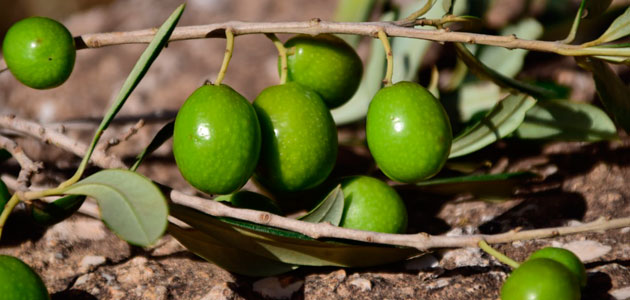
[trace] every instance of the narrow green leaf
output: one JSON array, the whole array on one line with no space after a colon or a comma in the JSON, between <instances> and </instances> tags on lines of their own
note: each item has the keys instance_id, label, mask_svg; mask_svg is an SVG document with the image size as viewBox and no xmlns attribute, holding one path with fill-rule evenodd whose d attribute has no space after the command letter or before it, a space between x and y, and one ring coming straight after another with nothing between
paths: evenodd
<instances>
[{"instance_id":1,"label":"narrow green leaf","mask_svg":"<svg viewBox=\"0 0 630 300\"><path fill-rule=\"evenodd\" d=\"M506 197L512 195L516 187L525 181L539 177L535 174L530 172L517 172L515 173L487 174L434 179L417 183L415 186L420 188L424 191L437 194L447 195L451 195L469 193L478 197Z\"/></svg>"},{"instance_id":2,"label":"narrow green leaf","mask_svg":"<svg viewBox=\"0 0 630 300\"><path fill-rule=\"evenodd\" d=\"M11 197L11 195L8 190L4 182L0 179L0 215L2 212L6 204L9 200Z\"/></svg>"},{"instance_id":3,"label":"narrow green leaf","mask_svg":"<svg viewBox=\"0 0 630 300\"><path fill-rule=\"evenodd\" d=\"M66 188L62 193L77 195L85 195L96 199L100 208L101 217L105 224L116 234L123 239L132 244L143 246L147 246L155 242L165 231L167 224L168 208L166 199L158 187L148 179L140 174L128 170L112 169L107 169L94 174Z\"/></svg>"},{"instance_id":4,"label":"narrow green leaf","mask_svg":"<svg viewBox=\"0 0 630 300\"><path fill-rule=\"evenodd\" d=\"M368 20L375 4L377 0L339 0L334 15L333 20L337 22L364 22ZM361 36L357 35L339 35L354 48L358 45Z\"/></svg>"},{"instance_id":5,"label":"narrow green leaf","mask_svg":"<svg viewBox=\"0 0 630 300\"><path fill-rule=\"evenodd\" d=\"M628 95L630 95L630 89L605 62L595 58L576 58L581 67L593 73L593 77L595 82L598 95L608 113L612 115L616 124L620 126L628 132L630 132L630 101L628 101Z\"/></svg>"},{"instance_id":6,"label":"narrow green leaf","mask_svg":"<svg viewBox=\"0 0 630 300\"><path fill-rule=\"evenodd\" d=\"M565 39L561 42L568 44L574 41L575 38L584 13L585 5L589 2L594 2L592 1L586 0L582 0L582 1L577 12L572 25L569 33ZM596 1L599 2L599 0Z\"/></svg>"},{"instance_id":7,"label":"narrow green leaf","mask_svg":"<svg viewBox=\"0 0 630 300\"><path fill-rule=\"evenodd\" d=\"M231 272L243 275L257 277L278 275L296 269L297 266L287 264L236 248L227 246L222 242L198 230L192 229L184 229L169 222L168 232L190 251L203 258Z\"/></svg>"},{"instance_id":8,"label":"narrow green leaf","mask_svg":"<svg viewBox=\"0 0 630 300\"><path fill-rule=\"evenodd\" d=\"M366 116L370 101L382 86L382 82L385 72L386 58L383 52L383 47L381 43L378 39L372 39L370 46L370 54L364 74L358 89L351 99L345 104L331 111L334 120L337 125L342 125L347 124L361 120ZM396 14L393 12L388 12L382 16L381 21L391 21L395 19Z\"/></svg>"},{"instance_id":9,"label":"narrow green leaf","mask_svg":"<svg viewBox=\"0 0 630 300\"><path fill-rule=\"evenodd\" d=\"M337 242L328 242L306 238L299 238L300 234L295 233L297 237L287 236L285 230L281 236L276 229L262 225L250 226L241 226L248 222L232 220L228 223L219 219L187 207L176 205L171 205L171 215L219 241L224 245L291 265L329 266L358 267L373 266L402 260L421 254L416 249L364 244L344 244Z\"/></svg>"},{"instance_id":10,"label":"narrow green leaf","mask_svg":"<svg viewBox=\"0 0 630 300\"><path fill-rule=\"evenodd\" d=\"M337 185L318 205L307 214L301 217L300 220L313 223L328 222L333 225L338 226L341 221L343 215L344 203L344 195L341 189L341 185Z\"/></svg>"},{"instance_id":11,"label":"narrow green leaf","mask_svg":"<svg viewBox=\"0 0 630 300\"><path fill-rule=\"evenodd\" d=\"M592 105L584 103L577 103L564 100L549 100L538 103L526 113L526 116L524 121L515 132L519 138L530 139L545 139L562 140L585 141L596 141L613 139L617 137L617 130L612 120L600 109Z\"/></svg>"},{"instance_id":12,"label":"narrow green leaf","mask_svg":"<svg viewBox=\"0 0 630 300\"><path fill-rule=\"evenodd\" d=\"M609 27L596 41L589 43L591 45L604 43L614 41L624 37L630 34L630 6L624 12L624 13L614 20L612 24Z\"/></svg>"},{"instance_id":13,"label":"narrow green leaf","mask_svg":"<svg viewBox=\"0 0 630 300\"><path fill-rule=\"evenodd\" d=\"M152 153L169 139L173 136L174 123L174 119L163 126L154 137L147 147L136 157L136 161L130 169L132 171L136 171L139 166L143 161L146 157Z\"/></svg>"},{"instance_id":14,"label":"narrow green leaf","mask_svg":"<svg viewBox=\"0 0 630 300\"><path fill-rule=\"evenodd\" d=\"M500 139L513 132L522 122L526 113L537 101L530 96L523 94L517 94L509 96L495 105L495 106L483 119L470 129L456 137L453 141L449 158L465 155L480 149Z\"/></svg>"},{"instance_id":15,"label":"narrow green leaf","mask_svg":"<svg viewBox=\"0 0 630 300\"><path fill-rule=\"evenodd\" d=\"M51 226L64 220L73 215L81 206L86 198L84 195L68 195L50 203L42 202L34 202L31 211L31 216L36 223L46 226Z\"/></svg>"}]
</instances>

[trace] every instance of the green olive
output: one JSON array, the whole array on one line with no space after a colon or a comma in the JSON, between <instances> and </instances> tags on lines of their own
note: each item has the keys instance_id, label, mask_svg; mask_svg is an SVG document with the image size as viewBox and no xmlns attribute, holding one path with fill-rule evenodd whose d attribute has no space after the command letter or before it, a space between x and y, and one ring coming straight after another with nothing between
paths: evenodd
<instances>
[{"instance_id":1,"label":"green olive","mask_svg":"<svg viewBox=\"0 0 630 300\"><path fill-rule=\"evenodd\" d=\"M383 88L374 96L368 110L366 129L367 140L369 149L379 167L391 179L399 182L412 183L431 177L440 171L449 155L452 139L451 126L447 115L441 103L429 92L418 84L410 82L400 82L391 86Z\"/></svg>"},{"instance_id":2,"label":"green olive","mask_svg":"<svg viewBox=\"0 0 630 300\"><path fill-rule=\"evenodd\" d=\"M331 172L336 161L337 151L337 133L335 124L329 111L317 93L294 82L269 87L261 92L254 102L254 106L260 122L262 137L261 157L254 177L264 185L276 191L289 192L304 190L315 186L323 182Z\"/></svg>"},{"instance_id":3,"label":"green olive","mask_svg":"<svg viewBox=\"0 0 630 300\"><path fill-rule=\"evenodd\" d=\"M566 267L554 260L542 258L528 260L515 269L504 283L501 289L501 300L577 300L581 298L579 284L575 276Z\"/></svg>"},{"instance_id":4,"label":"green olive","mask_svg":"<svg viewBox=\"0 0 630 300\"><path fill-rule=\"evenodd\" d=\"M384 182L378 179L367 176L351 176L343 179L341 183L344 196L344 211L340 225L341 227L372 231L388 233L405 233L407 225L407 211L404 203L396 191Z\"/></svg>"},{"instance_id":5,"label":"green olive","mask_svg":"<svg viewBox=\"0 0 630 300\"><path fill-rule=\"evenodd\" d=\"M575 275L581 287L585 287L587 282L587 278L584 264L581 261L574 253L566 249L560 248L551 247L547 247L537 251L530 255L529 260L533 259L544 258L551 259L562 264L570 271Z\"/></svg>"},{"instance_id":6,"label":"green olive","mask_svg":"<svg viewBox=\"0 0 630 300\"><path fill-rule=\"evenodd\" d=\"M222 201L229 202L233 206L239 208L243 208L256 210L269 212L278 215L282 215L281 211L277 204L271 199L261 194L249 191L245 191L241 190L241 191L228 195L220 196L214 199L217 201Z\"/></svg>"},{"instance_id":7,"label":"green olive","mask_svg":"<svg viewBox=\"0 0 630 300\"><path fill-rule=\"evenodd\" d=\"M192 93L180 109L175 120L173 138L173 152L178 168L185 179L194 187L209 194L229 194L243 186L252 175L259 157L261 140L260 129L256 114L251 104L242 96L231 88L225 85L218 86L207 84L202 86Z\"/></svg>"},{"instance_id":8,"label":"green olive","mask_svg":"<svg viewBox=\"0 0 630 300\"><path fill-rule=\"evenodd\" d=\"M334 108L342 105L348 101L357 90L360 83L363 71L362 61L353 48L340 38L329 34L320 34L315 36L307 35L298 35L288 40L284 45L289 51L287 58L288 80L296 82L318 93L329 108Z\"/></svg>"},{"instance_id":9,"label":"green olive","mask_svg":"<svg viewBox=\"0 0 630 300\"><path fill-rule=\"evenodd\" d=\"M60 22L44 17L30 17L17 22L8 29L3 44L3 52L5 60L10 71L19 81L28 86L37 89L45 89L57 87L67 80L71 73L75 62L76 51L73 36Z\"/></svg>"},{"instance_id":10,"label":"green olive","mask_svg":"<svg viewBox=\"0 0 630 300\"><path fill-rule=\"evenodd\" d=\"M26 264L19 259L11 256L4 255L0 255L0 300L37 300L50 299L47 289L39 275Z\"/></svg>"}]
</instances>

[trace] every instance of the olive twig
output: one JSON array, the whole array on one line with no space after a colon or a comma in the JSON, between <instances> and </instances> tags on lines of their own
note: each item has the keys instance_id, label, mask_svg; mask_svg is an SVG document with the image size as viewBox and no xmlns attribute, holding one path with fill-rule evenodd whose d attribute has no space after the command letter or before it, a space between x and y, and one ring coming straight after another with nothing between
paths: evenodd
<instances>
[{"instance_id":1,"label":"olive twig","mask_svg":"<svg viewBox=\"0 0 630 300\"><path fill-rule=\"evenodd\" d=\"M411 14L404 19L403 18L402 22L409 23L413 22L417 19L425 14L432 8L434 3L435 3L435 0L427 0L427 1L423 7L416 11Z\"/></svg>"},{"instance_id":2,"label":"olive twig","mask_svg":"<svg viewBox=\"0 0 630 300\"><path fill-rule=\"evenodd\" d=\"M1 238L2 232L4 225L10 214L13 210L15 206L19 203L20 200L17 193L15 193L5 205L5 206L0 215L0 240Z\"/></svg>"},{"instance_id":3,"label":"olive twig","mask_svg":"<svg viewBox=\"0 0 630 300\"><path fill-rule=\"evenodd\" d=\"M506 243L516 241L555 237L565 235L630 227L630 217L606 220L600 219L592 222L574 226L557 227L507 232L498 234L479 234L458 236L430 235L425 233L409 234L389 234L351 229L334 226L329 223L311 223L258 211L247 209L233 208L218 202L199 197L191 196L173 189L170 193L171 200L175 203L194 208L214 216L229 217L301 233L313 238L336 238L381 244L411 247L424 251L428 249L441 248L474 247L482 240L490 244ZM8 117L0 116L0 126L9 129L49 142L78 156L84 155L86 145L60 133L45 135L40 132L46 132L46 128L34 122L15 117ZM100 151L95 151L92 160L94 164L102 168L120 167L125 165L120 159Z\"/></svg>"},{"instance_id":4,"label":"olive twig","mask_svg":"<svg viewBox=\"0 0 630 300\"><path fill-rule=\"evenodd\" d=\"M224 58L220 70L214 83L214 85L219 86L223 80L226 74L228 66L232 56L234 47L234 37L233 28L229 27L225 29L226 43L226 48Z\"/></svg>"},{"instance_id":5,"label":"olive twig","mask_svg":"<svg viewBox=\"0 0 630 300\"><path fill-rule=\"evenodd\" d=\"M379 38L383 45L386 54L387 64L386 74L384 79L383 80L384 86L391 86L392 84L393 70L393 55L390 43L387 35L383 30L379 30L377 34Z\"/></svg>"},{"instance_id":6,"label":"olive twig","mask_svg":"<svg viewBox=\"0 0 630 300\"><path fill-rule=\"evenodd\" d=\"M493 248L484 240L481 240L478 242L478 246L487 253L489 254L501 262L515 269L519 267L520 265L519 263L510 258Z\"/></svg>"},{"instance_id":7,"label":"olive twig","mask_svg":"<svg viewBox=\"0 0 630 300\"><path fill-rule=\"evenodd\" d=\"M280 67L280 84L282 84L286 83L288 74L287 55L287 50L283 43L281 42L275 34L271 33L266 33L265 35L271 40L272 40L277 49L280 62L281 66Z\"/></svg>"},{"instance_id":8,"label":"olive twig","mask_svg":"<svg viewBox=\"0 0 630 300\"><path fill-rule=\"evenodd\" d=\"M40 162L34 162L26 155L22 149L17 143L10 139L4 136L0 135L0 149L4 149L8 151L16 160L20 166L21 170L18 176L18 181L20 184L18 189L21 191L25 191L30 183L31 177L40 170L44 165Z\"/></svg>"}]
</instances>

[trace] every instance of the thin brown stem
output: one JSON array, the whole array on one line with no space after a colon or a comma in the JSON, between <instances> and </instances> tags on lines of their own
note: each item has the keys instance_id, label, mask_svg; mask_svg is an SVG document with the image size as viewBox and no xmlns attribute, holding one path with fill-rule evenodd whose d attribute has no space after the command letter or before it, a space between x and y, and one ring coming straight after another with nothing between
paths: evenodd
<instances>
[{"instance_id":1,"label":"thin brown stem","mask_svg":"<svg viewBox=\"0 0 630 300\"><path fill-rule=\"evenodd\" d=\"M377 35L383 45L386 56L387 64L386 72L385 76L383 80L384 86L387 87L392 85L393 69L393 54L392 50L387 34L383 30L379 30Z\"/></svg>"},{"instance_id":2,"label":"thin brown stem","mask_svg":"<svg viewBox=\"0 0 630 300\"><path fill-rule=\"evenodd\" d=\"M591 232L630 227L630 217L608 220L602 219L576 226L547 228L521 231L512 231L500 234L486 235L482 234L459 236L430 235L425 233L409 234L389 234L343 228L334 226L328 223L311 223L254 210L234 208L220 203L203 198L187 195L179 191L173 190L170 195L173 202L193 208L215 216L221 216L234 218L293 231L315 238L338 238L373 243L412 247L423 251L429 249L438 248L475 247L484 239L488 244L508 243L514 241L547 238L585 232ZM84 155L84 150L88 146L61 134L52 136L54 137L36 134L45 127L16 117L0 117L0 127L14 130L43 140L47 138L50 143L67 150L78 156ZM119 159L99 151L95 151L92 159L95 164L103 168L110 168L114 165L125 165Z\"/></svg>"},{"instance_id":3,"label":"thin brown stem","mask_svg":"<svg viewBox=\"0 0 630 300\"><path fill-rule=\"evenodd\" d=\"M4 136L0 135L0 149L4 149L11 153L12 157L16 159L21 169L18 176L18 181L19 185L18 190L23 191L27 190L28 186L30 185L31 179L34 174L38 173L41 168L43 168L43 162L34 162L27 156L19 145L14 141Z\"/></svg>"}]
</instances>

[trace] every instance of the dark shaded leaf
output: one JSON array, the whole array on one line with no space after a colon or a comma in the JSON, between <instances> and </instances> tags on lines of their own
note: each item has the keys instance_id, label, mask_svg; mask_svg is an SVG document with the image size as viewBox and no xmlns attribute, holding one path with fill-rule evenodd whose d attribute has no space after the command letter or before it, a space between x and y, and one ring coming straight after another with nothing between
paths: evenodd
<instances>
[{"instance_id":1,"label":"dark shaded leaf","mask_svg":"<svg viewBox=\"0 0 630 300\"><path fill-rule=\"evenodd\" d=\"M344 203L344 195L340 185L338 185L328 194L326 198L319 203L316 207L307 214L301 217L300 220L313 223L328 222L333 225L338 226L341 221L343 215Z\"/></svg>"},{"instance_id":2,"label":"dark shaded leaf","mask_svg":"<svg viewBox=\"0 0 630 300\"><path fill-rule=\"evenodd\" d=\"M0 179L0 215L2 212L6 204L9 200L11 197L11 195L8 190L4 182Z\"/></svg>"},{"instance_id":3,"label":"dark shaded leaf","mask_svg":"<svg viewBox=\"0 0 630 300\"><path fill-rule=\"evenodd\" d=\"M31 214L32 217L35 222L41 225L48 226L58 223L66 219L76 212L81 206L86 198L84 195L70 195L69 196L65 196L50 203L42 202L34 202L32 207Z\"/></svg>"},{"instance_id":4,"label":"dark shaded leaf","mask_svg":"<svg viewBox=\"0 0 630 300\"><path fill-rule=\"evenodd\" d=\"M154 137L148 146L136 157L136 162L129 170L136 171L139 166L145 158L156 150L169 139L173 136L174 123L174 119L163 126Z\"/></svg>"},{"instance_id":5,"label":"dark shaded leaf","mask_svg":"<svg viewBox=\"0 0 630 300\"><path fill-rule=\"evenodd\" d=\"M450 195L469 193L478 197L507 197L513 194L516 187L526 181L539 177L535 174L530 172L518 172L514 173L487 174L435 179L424 181L414 185L425 191L437 194Z\"/></svg>"}]
</instances>

